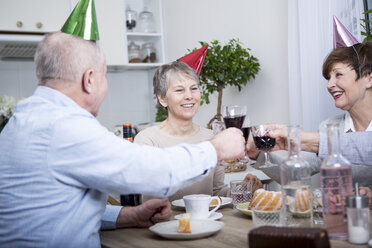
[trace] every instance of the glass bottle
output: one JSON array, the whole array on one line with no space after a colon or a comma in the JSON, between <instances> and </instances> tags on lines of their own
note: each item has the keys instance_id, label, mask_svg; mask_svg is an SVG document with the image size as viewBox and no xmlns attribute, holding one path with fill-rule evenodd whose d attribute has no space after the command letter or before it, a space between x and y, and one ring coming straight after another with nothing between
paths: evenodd
<instances>
[{"instance_id":1,"label":"glass bottle","mask_svg":"<svg viewBox=\"0 0 372 248\"><path fill-rule=\"evenodd\" d=\"M280 216L281 224L282 226L305 227L311 227L313 222L312 209L312 196L310 188L311 182L311 171L309 163L300 156L301 147L300 134L300 126L287 126L288 138L288 157L280 166L282 193L282 206Z\"/></svg>"},{"instance_id":2,"label":"glass bottle","mask_svg":"<svg viewBox=\"0 0 372 248\"><path fill-rule=\"evenodd\" d=\"M155 21L153 13L149 11L145 8L139 15L138 24L138 28L140 32L151 33L155 33L156 31L155 25Z\"/></svg>"},{"instance_id":3,"label":"glass bottle","mask_svg":"<svg viewBox=\"0 0 372 248\"><path fill-rule=\"evenodd\" d=\"M350 243L359 244L367 244L369 240L370 236L370 218L369 201L369 197L365 195L361 196L359 194L359 188L358 183L356 183L355 190L355 195L347 196L346 200L348 223L348 235L349 239L348 239Z\"/></svg>"},{"instance_id":4,"label":"glass bottle","mask_svg":"<svg viewBox=\"0 0 372 248\"><path fill-rule=\"evenodd\" d=\"M346 196L352 194L352 170L350 162L341 155L339 147L339 135L340 129L338 124L327 124L328 148L328 157L322 161L320 172L320 180L322 193L323 213L323 219L329 235L330 239L348 240L348 230L345 205Z\"/></svg>"},{"instance_id":5,"label":"glass bottle","mask_svg":"<svg viewBox=\"0 0 372 248\"><path fill-rule=\"evenodd\" d=\"M123 206L136 206L141 204L141 194L129 194L127 195L120 195L120 204ZM132 128L131 124L124 124L123 127L123 138L128 141L133 142L132 129Z\"/></svg>"},{"instance_id":6,"label":"glass bottle","mask_svg":"<svg viewBox=\"0 0 372 248\"><path fill-rule=\"evenodd\" d=\"M128 32L133 32L133 29L136 27L137 13L136 11L130 9L129 5L126 10L126 25Z\"/></svg>"},{"instance_id":7,"label":"glass bottle","mask_svg":"<svg viewBox=\"0 0 372 248\"><path fill-rule=\"evenodd\" d=\"M132 41L131 41L129 45L128 46L128 59L129 63L140 63L142 61L141 58L140 46L138 45Z\"/></svg>"},{"instance_id":8,"label":"glass bottle","mask_svg":"<svg viewBox=\"0 0 372 248\"><path fill-rule=\"evenodd\" d=\"M142 57L142 62L145 63L152 63L156 62L156 51L152 43L150 42L146 42L148 43L143 43L141 51Z\"/></svg>"}]
</instances>

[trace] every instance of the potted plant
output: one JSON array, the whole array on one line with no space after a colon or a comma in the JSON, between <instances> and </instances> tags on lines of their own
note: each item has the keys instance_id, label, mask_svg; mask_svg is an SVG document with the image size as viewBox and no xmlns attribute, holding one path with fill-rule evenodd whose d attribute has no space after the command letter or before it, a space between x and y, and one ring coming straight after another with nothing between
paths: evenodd
<instances>
[{"instance_id":1,"label":"potted plant","mask_svg":"<svg viewBox=\"0 0 372 248\"><path fill-rule=\"evenodd\" d=\"M237 86L239 91L241 91L242 87L246 85L248 81L254 78L260 69L260 65L257 58L250 54L250 48L243 48L238 39L232 39L223 46L217 39L209 43L201 41L199 42L202 46L209 45L200 75L201 105L204 103L208 104L210 103L209 96L215 92L218 92L218 97L217 112L211 119L207 125L210 129L212 121L216 119L221 121L221 112L223 89L228 86ZM167 114L161 106L157 106L157 110L156 121L161 121L167 118ZM195 47L192 51L198 50Z\"/></svg>"},{"instance_id":2,"label":"potted plant","mask_svg":"<svg viewBox=\"0 0 372 248\"><path fill-rule=\"evenodd\" d=\"M365 19L361 19L361 24L360 24L363 30L361 31L361 35L364 36L365 36L364 41L372 41L372 30L371 25L372 27L372 22L368 19L368 15L372 13L372 9L370 9L362 13L363 14L367 17Z\"/></svg>"},{"instance_id":3,"label":"potted plant","mask_svg":"<svg viewBox=\"0 0 372 248\"><path fill-rule=\"evenodd\" d=\"M215 92L218 92L217 112L208 123L209 129L213 120L221 120L221 112L223 89L229 86L234 86L238 87L238 91L241 91L242 87L246 85L249 80L254 79L260 69L260 65L257 58L250 54L250 48L244 48L241 44L238 39L232 39L223 46L217 39L209 43L200 41L201 46L210 45L206 55L200 76L201 100L201 104L205 103L210 104L209 96Z\"/></svg>"}]
</instances>

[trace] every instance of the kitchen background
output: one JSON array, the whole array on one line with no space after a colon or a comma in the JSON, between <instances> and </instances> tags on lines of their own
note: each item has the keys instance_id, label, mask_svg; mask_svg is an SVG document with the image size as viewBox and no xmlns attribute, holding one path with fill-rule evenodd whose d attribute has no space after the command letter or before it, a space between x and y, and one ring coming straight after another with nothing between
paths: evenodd
<instances>
[{"instance_id":1,"label":"kitchen background","mask_svg":"<svg viewBox=\"0 0 372 248\"><path fill-rule=\"evenodd\" d=\"M139 1L144 5L151 5L153 1L160 5L160 11L153 13L158 15L157 23L160 33L160 48L164 47L164 51L157 51L164 63L177 59L188 53L187 49L200 47L198 41L204 41L209 42L216 39L222 42L226 42L233 38L237 38L242 42L244 47L251 47L251 53L259 59L261 69L255 80L250 81L239 93L236 87L224 89L223 104L245 104L248 108L248 114L253 124L276 122L287 124L296 119L291 118L289 75L288 54L293 47L289 45L290 16L288 12L296 1L290 0L141 0L132 0L133 6ZM117 0L95 0L98 24L102 42L109 61L115 61L109 67L107 77L109 84L109 89L98 116L99 121L108 128L119 124L128 123L137 124L155 121L155 103L152 93L152 78L155 69L125 66L127 61L123 62L124 66L110 57L121 55L129 43L125 38L130 38L126 32L125 23L125 8L131 1ZM35 67L32 61L6 61L0 61L0 95L7 95L22 98L32 94L36 86ZM201 125L206 125L209 120L216 112L217 94L211 96L211 103L207 105L202 105L194 121ZM328 112L321 115L311 117L319 121L338 112L333 106L333 100L325 94ZM33 13L39 12L43 7L39 0L26 12ZM0 0L0 9L6 9L10 1ZM319 82L313 82L324 86L321 90L325 92L326 81L320 77ZM64 10L65 17L61 18L60 28L68 16L70 10ZM311 73L321 76L321 65ZM76 0L68 1L70 8L75 6ZM316 125L306 126L311 130L316 129ZM119 11L115 6L124 6ZM22 3L28 0L14 0ZM106 33L111 35L108 39ZM107 42L112 42L108 47Z\"/></svg>"}]
</instances>

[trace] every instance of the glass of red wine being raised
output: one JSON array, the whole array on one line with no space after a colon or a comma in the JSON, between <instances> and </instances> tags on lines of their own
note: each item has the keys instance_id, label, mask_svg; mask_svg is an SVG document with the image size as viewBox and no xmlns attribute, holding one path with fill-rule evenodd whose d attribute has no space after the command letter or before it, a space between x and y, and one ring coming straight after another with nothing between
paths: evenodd
<instances>
[{"instance_id":1,"label":"glass of red wine being raised","mask_svg":"<svg viewBox=\"0 0 372 248\"><path fill-rule=\"evenodd\" d=\"M271 130L264 127L266 126L262 125L251 126L251 130L254 141L257 148L258 149L264 152L264 164L261 165L257 168L266 168L270 167L277 166L277 164L274 164L270 161L269 152L275 145L275 139L268 136L268 134L267 133Z\"/></svg>"},{"instance_id":2,"label":"glass of red wine being raised","mask_svg":"<svg viewBox=\"0 0 372 248\"><path fill-rule=\"evenodd\" d=\"M247 107L243 105L224 105L223 104L221 113L225 124L226 129L227 128L234 127L240 129L244 132L242 129L244 121L246 117ZM246 168L245 165L247 164L244 159L237 161L235 165L234 163L234 168ZM240 167L243 166L245 167Z\"/></svg>"},{"instance_id":3,"label":"glass of red wine being raised","mask_svg":"<svg viewBox=\"0 0 372 248\"><path fill-rule=\"evenodd\" d=\"M247 108L246 106L240 105L226 105L222 106L222 115L226 128L233 127L237 127L235 128L241 129L246 116Z\"/></svg>"}]
</instances>

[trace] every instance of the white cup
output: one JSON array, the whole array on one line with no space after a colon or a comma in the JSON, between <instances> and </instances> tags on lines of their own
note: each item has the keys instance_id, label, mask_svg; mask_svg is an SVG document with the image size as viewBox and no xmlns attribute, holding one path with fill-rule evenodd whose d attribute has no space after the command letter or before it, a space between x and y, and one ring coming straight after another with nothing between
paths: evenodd
<instances>
[{"instance_id":1,"label":"white cup","mask_svg":"<svg viewBox=\"0 0 372 248\"><path fill-rule=\"evenodd\" d=\"M211 197L210 195L198 194L194 194L192 195L187 195L183 197L184 202L185 204L186 212L190 214L190 218L193 219L206 219L210 217L212 213L213 213L220 207L221 203L221 202L220 198L215 196ZM209 210L210 203L213 199L217 199L218 204L210 211Z\"/></svg>"}]
</instances>

